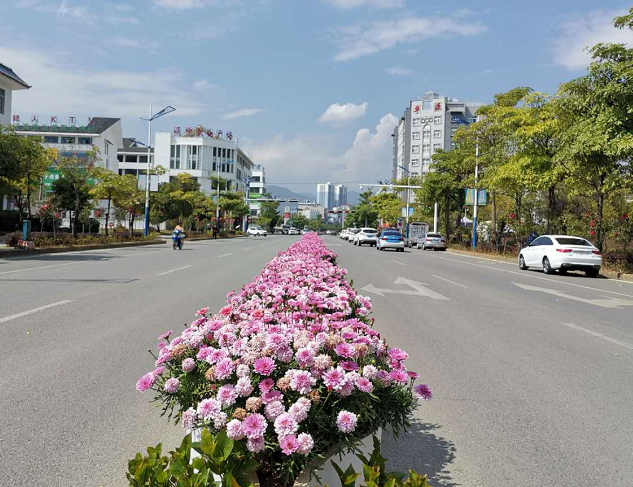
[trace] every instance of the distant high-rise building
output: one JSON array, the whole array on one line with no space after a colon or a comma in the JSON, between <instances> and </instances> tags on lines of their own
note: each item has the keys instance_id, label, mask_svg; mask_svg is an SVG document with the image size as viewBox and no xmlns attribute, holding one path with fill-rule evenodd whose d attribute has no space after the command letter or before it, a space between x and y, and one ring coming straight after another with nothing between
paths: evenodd
<instances>
[{"instance_id":1,"label":"distant high-rise building","mask_svg":"<svg viewBox=\"0 0 633 487\"><path fill-rule=\"evenodd\" d=\"M334 184L329 182L327 183L323 183L317 184L317 203L321 206L329 210L343 206L347 204L347 189L345 185L341 184Z\"/></svg>"}]
</instances>

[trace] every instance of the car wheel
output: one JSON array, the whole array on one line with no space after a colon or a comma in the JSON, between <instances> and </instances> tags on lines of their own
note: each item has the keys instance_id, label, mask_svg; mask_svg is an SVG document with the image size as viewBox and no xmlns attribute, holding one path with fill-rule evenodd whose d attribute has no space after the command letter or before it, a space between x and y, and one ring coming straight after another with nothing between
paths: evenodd
<instances>
[{"instance_id":1,"label":"car wheel","mask_svg":"<svg viewBox=\"0 0 633 487\"><path fill-rule=\"evenodd\" d=\"M528 267L525 263L524 256L521 254L519 257L519 268L522 270L527 270L528 268Z\"/></svg>"},{"instance_id":2,"label":"car wheel","mask_svg":"<svg viewBox=\"0 0 633 487\"><path fill-rule=\"evenodd\" d=\"M598 276L599 274L599 269L587 269L585 272L588 278L589 277L594 278Z\"/></svg>"},{"instance_id":3,"label":"car wheel","mask_svg":"<svg viewBox=\"0 0 633 487\"><path fill-rule=\"evenodd\" d=\"M424 244L422 246L422 250L426 251L426 248Z\"/></svg>"},{"instance_id":4,"label":"car wheel","mask_svg":"<svg viewBox=\"0 0 633 487\"><path fill-rule=\"evenodd\" d=\"M545 256L542 263L543 265L543 272L546 274L552 274L553 272L553 270L550 263L548 258L546 257Z\"/></svg>"}]
</instances>

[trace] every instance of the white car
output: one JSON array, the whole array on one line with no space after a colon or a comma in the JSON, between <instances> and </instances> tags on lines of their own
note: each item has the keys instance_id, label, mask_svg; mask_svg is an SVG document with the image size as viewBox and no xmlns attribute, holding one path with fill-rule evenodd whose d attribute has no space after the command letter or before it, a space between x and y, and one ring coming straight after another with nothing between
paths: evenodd
<instances>
[{"instance_id":1,"label":"white car","mask_svg":"<svg viewBox=\"0 0 633 487\"><path fill-rule=\"evenodd\" d=\"M345 239L345 236L347 232L347 229L343 229L339 234L339 238L341 239Z\"/></svg>"},{"instance_id":2,"label":"white car","mask_svg":"<svg viewBox=\"0 0 633 487\"><path fill-rule=\"evenodd\" d=\"M361 246L365 244L372 246L375 246L377 242L377 233L376 229L370 228L363 228L357 233L352 236L354 246L355 245Z\"/></svg>"},{"instance_id":3,"label":"white car","mask_svg":"<svg viewBox=\"0 0 633 487\"><path fill-rule=\"evenodd\" d=\"M437 250L446 251L447 247L445 240L440 233L429 232L431 233L427 233L426 237L420 241L419 240L416 247L421 248L424 250L429 249Z\"/></svg>"},{"instance_id":4,"label":"white car","mask_svg":"<svg viewBox=\"0 0 633 487\"><path fill-rule=\"evenodd\" d=\"M288 230L288 235L299 235L299 231L296 228L292 227Z\"/></svg>"},{"instance_id":5,"label":"white car","mask_svg":"<svg viewBox=\"0 0 633 487\"><path fill-rule=\"evenodd\" d=\"M267 237L267 231L261 228L260 226L256 225L252 225L248 227L247 231L247 235L256 237L261 236Z\"/></svg>"},{"instance_id":6,"label":"white car","mask_svg":"<svg viewBox=\"0 0 633 487\"><path fill-rule=\"evenodd\" d=\"M525 270L531 267L541 267L545 274L552 274L556 269L563 275L569 270L583 270L588 277L597 277L602 265L602 259L600 251L592 244L584 238L572 236L552 235L545 235L537 238L520 251L518 261L520 269Z\"/></svg>"},{"instance_id":7,"label":"white car","mask_svg":"<svg viewBox=\"0 0 633 487\"><path fill-rule=\"evenodd\" d=\"M380 237L377 241L377 249L380 251L390 248L400 252L404 252L405 248L404 240L401 234L396 230L386 230L381 233Z\"/></svg>"},{"instance_id":8,"label":"white car","mask_svg":"<svg viewBox=\"0 0 633 487\"><path fill-rule=\"evenodd\" d=\"M356 228L349 228L346 235L346 239L349 243L353 243L355 235L359 233L360 231L360 229Z\"/></svg>"}]
</instances>

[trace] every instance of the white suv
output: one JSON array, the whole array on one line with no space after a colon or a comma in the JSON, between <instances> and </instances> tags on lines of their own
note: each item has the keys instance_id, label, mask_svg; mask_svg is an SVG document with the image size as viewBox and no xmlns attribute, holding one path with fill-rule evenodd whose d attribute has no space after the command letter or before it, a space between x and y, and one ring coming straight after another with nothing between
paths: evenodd
<instances>
[{"instance_id":1,"label":"white suv","mask_svg":"<svg viewBox=\"0 0 633 487\"><path fill-rule=\"evenodd\" d=\"M263 229L258 225L253 225L249 226L246 233L250 236L256 236L254 237L262 236L266 237L267 235L267 231Z\"/></svg>"}]
</instances>

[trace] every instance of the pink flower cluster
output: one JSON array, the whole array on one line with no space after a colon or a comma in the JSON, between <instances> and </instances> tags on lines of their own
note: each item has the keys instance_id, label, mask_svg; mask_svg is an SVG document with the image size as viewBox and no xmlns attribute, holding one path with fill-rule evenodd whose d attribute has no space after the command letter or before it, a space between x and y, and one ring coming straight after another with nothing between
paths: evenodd
<instances>
[{"instance_id":1,"label":"pink flower cluster","mask_svg":"<svg viewBox=\"0 0 633 487\"><path fill-rule=\"evenodd\" d=\"M335 256L315 234L309 234L269 262L258 276L239 292L229 293L227 305L216 315L208 315L208 307L198 310L196 320L178 336L169 341L171 332L161 335L155 370L141 377L136 385L138 390L154 389L159 397L180 404L180 419L185 427L208 427L225 431L232 440L245 441L248 450L254 453L262 452L267 444L277 448L285 455L310 455L315 445L315 438L331 435L331 430L317 430L330 420L340 435L368 434L367 428L376 427L376 419L367 414L367 408L382 394L410 393L417 374L405 369L406 352L389 346L371 326L369 298L358 295L345 279L346 270L335 265ZM424 399L430 399L431 393L427 386L418 386L417 391Z\"/></svg>"}]
</instances>

